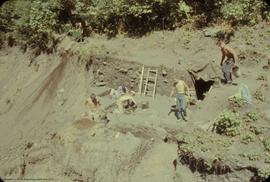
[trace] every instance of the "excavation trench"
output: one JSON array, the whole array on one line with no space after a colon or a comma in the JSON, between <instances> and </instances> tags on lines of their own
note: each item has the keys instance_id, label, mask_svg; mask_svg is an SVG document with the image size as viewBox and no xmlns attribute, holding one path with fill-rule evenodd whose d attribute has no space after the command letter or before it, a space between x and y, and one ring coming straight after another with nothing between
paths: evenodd
<instances>
[{"instance_id":1,"label":"excavation trench","mask_svg":"<svg viewBox=\"0 0 270 182\"><path fill-rule=\"evenodd\" d=\"M196 90L196 95L198 100L204 100L204 99L206 95L206 92L207 94L213 85L214 85L215 81L211 80L207 81L202 80L204 79L198 79L200 80L195 80L194 82L195 92Z\"/></svg>"},{"instance_id":2,"label":"excavation trench","mask_svg":"<svg viewBox=\"0 0 270 182\"><path fill-rule=\"evenodd\" d=\"M132 90L136 92L139 90L139 85L141 77L142 67L144 65L134 62L109 58L105 58L101 59L97 58L92 58L87 61L92 63L92 68L94 75L95 85L106 84L107 87L114 88L118 88L118 86L122 85L126 86L129 90ZM147 66L145 65L144 69L144 73L143 84L144 84L147 74L148 69L158 69L158 75L156 89L156 93L162 95L169 95L175 78L184 80L192 90L196 91L195 90L192 80L188 73L184 70L180 68L178 69L165 68L164 66L157 67ZM89 64L87 64L88 69L89 71Z\"/></svg>"},{"instance_id":3,"label":"excavation trench","mask_svg":"<svg viewBox=\"0 0 270 182\"><path fill-rule=\"evenodd\" d=\"M90 70L93 71L94 79L94 84L98 86L99 85L105 86L112 88L118 88L118 86L122 85L126 86L129 90L138 91L142 69L142 64L137 63L128 61L109 58L93 58L93 57L86 61L86 70ZM188 72L180 67L172 69L163 66L157 67L145 66L144 70L144 76L143 82L144 84L148 69L158 69L158 74L156 94L165 95L169 96L173 85L174 79L181 79L185 81L190 88L192 96L199 100L203 100L206 94L216 82L216 80L210 79L205 81L202 77L198 79Z\"/></svg>"}]
</instances>

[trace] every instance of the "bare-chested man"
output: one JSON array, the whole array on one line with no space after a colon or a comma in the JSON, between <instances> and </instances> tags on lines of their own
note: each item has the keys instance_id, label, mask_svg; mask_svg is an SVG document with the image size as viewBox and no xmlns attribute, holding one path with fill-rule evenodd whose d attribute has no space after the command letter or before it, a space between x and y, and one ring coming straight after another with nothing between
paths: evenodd
<instances>
[{"instance_id":1,"label":"bare-chested man","mask_svg":"<svg viewBox=\"0 0 270 182\"><path fill-rule=\"evenodd\" d=\"M173 88L170 95L171 98L176 91L176 108L178 112L177 113L177 119L181 119L179 118L184 116L182 116L182 112L186 118L187 115L186 110L186 102L185 95L190 95L189 88L186 83L182 80L176 80L175 78L175 81L173 85ZM184 117L183 119L185 119Z\"/></svg>"},{"instance_id":2,"label":"bare-chested man","mask_svg":"<svg viewBox=\"0 0 270 182\"><path fill-rule=\"evenodd\" d=\"M235 51L230 47L225 44L224 41L218 41L217 45L221 48L222 56L222 57L220 65L222 67L222 71L223 71L226 82L227 83L232 83L232 70L237 61L237 55ZM227 58L225 62L224 63L225 58Z\"/></svg>"}]
</instances>

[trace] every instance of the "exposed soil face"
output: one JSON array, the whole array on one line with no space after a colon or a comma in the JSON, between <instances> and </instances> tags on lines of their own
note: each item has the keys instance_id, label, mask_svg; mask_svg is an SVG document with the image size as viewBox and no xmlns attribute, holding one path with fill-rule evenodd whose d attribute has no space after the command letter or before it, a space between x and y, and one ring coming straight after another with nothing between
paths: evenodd
<instances>
[{"instance_id":1,"label":"exposed soil face","mask_svg":"<svg viewBox=\"0 0 270 182\"><path fill-rule=\"evenodd\" d=\"M213 39L206 37L199 31L192 32L181 29L174 32L165 32L166 39L160 39L160 31L139 39L119 38L108 40L97 38L80 43L74 43L65 38L58 50L58 54L41 55L29 66L30 52L24 54L17 48L3 48L0 53L0 176L6 178L47 178L59 181L100 181L104 182L119 181L128 182L143 181L147 182L202 181L216 182L239 181L262 181L268 173L270 155L268 142L270 130L269 101L267 97L270 93L269 85L270 69L265 69L268 64L270 43L264 40L270 33L265 30L269 25L258 25L258 27L238 29L230 45L239 52L241 76L233 79L238 85L221 85L217 88L212 80L198 80L194 82L187 70L194 67L201 67L211 62L218 68L220 53ZM123 85L137 92L143 63L146 71L149 68L158 70L157 94L155 99L137 95L134 98L138 104L138 109L128 114L120 114L115 111L114 101L108 95L108 90ZM177 120L173 114L168 115L171 106L175 104L173 98L168 98L174 78L184 79L193 90L194 96L201 100L194 105L188 105L189 121ZM218 134L212 129L215 122L222 112L230 110L239 113L242 120L239 134L233 137ZM84 103L91 93L95 93L103 108L112 108L107 114L109 122L95 121L88 115L88 108ZM228 98L237 93L241 84L246 84L252 95L252 105L242 103L235 100L229 102ZM140 106L146 102L150 105L145 110ZM69 53L67 57L60 56L64 50ZM83 53L84 46L90 54Z\"/></svg>"},{"instance_id":2,"label":"exposed soil face","mask_svg":"<svg viewBox=\"0 0 270 182\"><path fill-rule=\"evenodd\" d=\"M117 89L119 85L124 85L130 90L139 91L139 85L142 69L142 64L135 62L131 62L123 60L107 58L103 59L93 58L93 67L94 79L96 83L101 82L105 82L108 87ZM144 84L147 74L148 69L158 69L158 75L157 88L156 93L160 95L165 95L169 96L175 78L184 80L188 84L191 89L194 89L194 86L190 76L187 71L181 68L181 67L173 69L162 66L157 67L151 66L146 65L144 69L144 75L143 84Z\"/></svg>"}]
</instances>

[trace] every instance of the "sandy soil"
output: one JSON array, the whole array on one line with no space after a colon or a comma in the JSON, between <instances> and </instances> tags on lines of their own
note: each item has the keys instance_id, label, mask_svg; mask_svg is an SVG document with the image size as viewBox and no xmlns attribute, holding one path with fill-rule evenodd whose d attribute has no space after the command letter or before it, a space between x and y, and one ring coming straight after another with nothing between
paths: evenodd
<instances>
[{"instance_id":1,"label":"sandy soil","mask_svg":"<svg viewBox=\"0 0 270 182\"><path fill-rule=\"evenodd\" d=\"M214 39L204 36L202 31L195 31L180 29L173 32L155 32L150 35L137 39L119 37L114 39L107 40L101 37L91 38L82 43L75 43L66 38L61 44L59 50L63 48L78 51L82 58L78 61L78 55L71 55L66 59L60 58L57 54L37 56L34 64L29 67L30 53L23 54L18 48L4 48L0 52L0 177L8 179L49 178L53 181L98 181L103 182L122 181L172 182L203 181L247 181L257 175L256 169L270 169L270 164L267 160L270 155L263 145L262 140L269 137L270 113L269 87L262 87L262 91L266 98L264 103L253 98L253 105L249 105L235 109L242 114L251 111L257 111L262 117L252 125L265 130L260 134L256 135L255 140L247 144L240 143L242 135L233 138L219 135L208 130L223 111L231 108L228 101L228 97L235 94L242 83L247 84L252 94L265 82L256 79L263 73L269 79L265 81L269 85L270 70L263 69L269 59L270 39L269 25L262 24L251 28L244 27L238 30L230 45L236 49L241 58L241 65L242 76L234 80L238 85L223 85L208 92L205 99L188 108L190 118L188 122L177 120L173 114L168 116L169 107L174 104L173 98L168 98L168 94L171 88L173 77L184 77L188 82L190 78L184 69L212 62L218 65L221 56ZM126 114L108 113L109 124L102 121L94 121L87 116L88 111L84 103L91 93L99 94L111 88L116 88L120 83L130 84L133 75L135 82L133 89L137 92L138 77L142 64L151 67L156 67L161 70L165 69L169 74L164 78L160 74L156 99L136 95L135 99L140 104L148 100L150 109L143 110L139 107L134 113ZM223 162L231 168L233 172L221 174L208 173L204 177L200 170L192 171L192 165L180 161L182 146L178 143L183 140L189 141L184 146L194 154L194 159L202 158L211 163L222 150ZM103 78L108 84L104 87L96 87L95 84L100 78L97 73L98 69L102 71ZM104 108L114 102L107 96L100 96L99 100ZM240 155L247 152L249 154L260 154L256 160ZM118 70L111 72L117 67L126 69L133 68L130 72L122 73ZM87 61L94 59L90 71L86 69ZM227 149L223 144L229 141L231 143ZM85 59L90 53L93 58ZM254 181L261 181L257 177ZM177 162L176 169L173 163ZM164 142L166 137L168 141Z\"/></svg>"}]
</instances>

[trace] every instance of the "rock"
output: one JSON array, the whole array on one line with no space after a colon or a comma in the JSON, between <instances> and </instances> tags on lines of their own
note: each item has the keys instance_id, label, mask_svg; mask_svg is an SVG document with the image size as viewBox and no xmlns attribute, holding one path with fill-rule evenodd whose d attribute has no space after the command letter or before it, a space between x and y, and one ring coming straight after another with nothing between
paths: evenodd
<instances>
[{"instance_id":1,"label":"rock","mask_svg":"<svg viewBox=\"0 0 270 182\"><path fill-rule=\"evenodd\" d=\"M59 93L63 93L64 92L64 88L62 88L58 90Z\"/></svg>"},{"instance_id":2,"label":"rock","mask_svg":"<svg viewBox=\"0 0 270 182\"><path fill-rule=\"evenodd\" d=\"M100 82L104 82L104 76L102 75L101 76L100 75L98 79L99 81Z\"/></svg>"},{"instance_id":3,"label":"rock","mask_svg":"<svg viewBox=\"0 0 270 182\"><path fill-rule=\"evenodd\" d=\"M104 82L96 82L95 85L99 87L107 86L106 85L106 83Z\"/></svg>"},{"instance_id":4,"label":"rock","mask_svg":"<svg viewBox=\"0 0 270 182\"><path fill-rule=\"evenodd\" d=\"M150 102L146 101L142 103L141 104L141 108L142 110L150 108L149 107L149 103Z\"/></svg>"},{"instance_id":5,"label":"rock","mask_svg":"<svg viewBox=\"0 0 270 182\"><path fill-rule=\"evenodd\" d=\"M103 65L106 66L107 64L107 62L103 62Z\"/></svg>"},{"instance_id":6,"label":"rock","mask_svg":"<svg viewBox=\"0 0 270 182\"><path fill-rule=\"evenodd\" d=\"M165 80L162 82L167 83L168 83L168 80Z\"/></svg>"},{"instance_id":7,"label":"rock","mask_svg":"<svg viewBox=\"0 0 270 182\"><path fill-rule=\"evenodd\" d=\"M115 138L119 138L120 134L118 131L117 134L116 133Z\"/></svg>"},{"instance_id":8,"label":"rock","mask_svg":"<svg viewBox=\"0 0 270 182\"><path fill-rule=\"evenodd\" d=\"M103 72L98 69L97 72L98 75L103 75Z\"/></svg>"},{"instance_id":9,"label":"rock","mask_svg":"<svg viewBox=\"0 0 270 182\"><path fill-rule=\"evenodd\" d=\"M115 67L115 70L120 70L120 67Z\"/></svg>"},{"instance_id":10,"label":"rock","mask_svg":"<svg viewBox=\"0 0 270 182\"><path fill-rule=\"evenodd\" d=\"M128 73L128 69L121 68L120 71L122 73L127 74Z\"/></svg>"},{"instance_id":11,"label":"rock","mask_svg":"<svg viewBox=\"0 0 270 182\"><path fill-rule=\"evenodd\" d=\"M207 37L213 37L222 36L222 33L223 35L225 31L220 28L216 28L210 27L203 30L203 32L204 36Z\"/></svg>"},{"instance_id":12,"label":"rock","mask_svg":"<svg viewBox=\"0 0 270 182\"><path fill-rule=\"evenodd\" d=\"M162 70L162 75L163 77L167 76L167 71L166 70Z\"/></svg>"},{"instance_id":13,"label":"rock","mask_svg":"<svg viewBox=\"0 0 270 182\"><path fill-rule=\"evenodd\" d=\"M131 75L131 79L136 80L137 76L135 75Z\"/></svg>"},{"instance_id":14,"label":"rock","mask_svg":"<svg viewBox=\"0 0 270 182\"><path fill-rule=\"evenodd\" d=\"M265 70L269 70L270 68L270 66L268 65L266 65L262 67L264 71Z\"/></svg>"}]
</instances>

